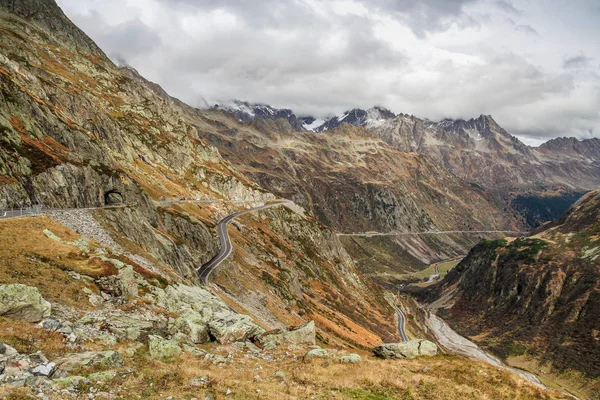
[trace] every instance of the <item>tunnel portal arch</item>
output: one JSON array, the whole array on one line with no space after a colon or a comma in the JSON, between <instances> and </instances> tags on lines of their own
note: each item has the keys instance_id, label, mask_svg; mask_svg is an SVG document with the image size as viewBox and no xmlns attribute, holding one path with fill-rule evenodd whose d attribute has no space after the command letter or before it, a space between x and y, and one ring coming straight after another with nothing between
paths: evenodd
<instances>
[{"instance_id":1,"label":"tunnel portal arch","mask_svg":"<svg viewBox=\"0 0 600 400\"><path fill-rule=\"evenodd\" d=\"M119 190L115 189L107 190L104 194L104 202L105 206L118 205L123 204L124 202L124 198L122 194Z\"/></svg>"}]
</instances>

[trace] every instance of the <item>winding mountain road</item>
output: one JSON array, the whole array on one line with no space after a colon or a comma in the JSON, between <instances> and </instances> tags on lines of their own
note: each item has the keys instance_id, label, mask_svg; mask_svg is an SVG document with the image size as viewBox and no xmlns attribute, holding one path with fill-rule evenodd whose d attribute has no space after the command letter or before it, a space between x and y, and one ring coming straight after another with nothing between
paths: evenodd
<instances>
[{"instance_id":1,"label":"winding mountain road","mask_svg":"<svg viewBox=\"0 0 600 400\"><path fill-rule=\"evenodd\" d=\"M497 230L477 231L469 231L453 230L451 231L436 231L414 232L401 232L397 231L385 232L375 232L343 233L337 233L338 236L357 237L365 237L388 236L400 236L423 235L450 234L488 234L495 233L518 234L527 234L530 232L508 231Z\"/></svg>"},{"instance_id":2,"label":"winding mountain road","mask_svg":"<svg viewBox=\"0 0 600 400\"><path fill-rule=\"evenodd\" d=\"M398 317L398 330L401 338L403 342L405 342L409 341L408 337L405 330L406 323L406 319L404 313L398 308L396 308L397 313Z\"/></svg>"},{"instance_id":3,"label":"winding mountain road","mask_svg":"<svg viewBox=\"0 0 600 400\"><path fill-rule=\"evenodd\" d=\"M196 271L200 280L206 285L211 274L223 261L229 257L233 251L233 247L227 229L227 227L233 219L244 214L292 203L290 200L283 200L240 211L227 216L220 221L217 226L220 244L220 251L208 262L199 267Z\"/></svg>"}]
</instances>

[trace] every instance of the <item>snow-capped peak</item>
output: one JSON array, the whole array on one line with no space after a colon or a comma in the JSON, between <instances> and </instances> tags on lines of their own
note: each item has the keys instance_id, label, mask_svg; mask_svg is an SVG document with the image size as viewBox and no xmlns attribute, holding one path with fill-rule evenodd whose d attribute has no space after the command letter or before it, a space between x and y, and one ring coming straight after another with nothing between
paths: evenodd
<instances>
[{"instance_id":1,"label":"snow-capped peak","mask_svg":"<svg viewBox=\"0 0 600 400\"><path fill-rule=\"evenodd\" d=\"M238 100L233 100L222 104L215 105L214 109L224 110L231 113L242 122L249 122L256 119L265 119L270 120L283 119L287 119L294 129L298 130L302 130L302 126L303 122L296 117L292 110L288 109L278 109L266 104L256 103L250 103Z\"/></svg>"}]
</instances>

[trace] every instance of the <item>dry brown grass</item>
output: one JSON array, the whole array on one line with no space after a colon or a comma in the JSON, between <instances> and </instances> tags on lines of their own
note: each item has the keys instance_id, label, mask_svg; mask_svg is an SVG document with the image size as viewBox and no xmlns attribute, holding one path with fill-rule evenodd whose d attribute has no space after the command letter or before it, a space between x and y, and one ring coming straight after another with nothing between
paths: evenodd
<instances>
[{"instance_id":1,"label":"dry brown grass","mask_svg":"<svg viewBox=\"0 0 600 400\"><path fill-rule=\"evenodd\" d=\"M541 365L536 359L529 355L515 357L510 357L505 361L508 365L523 369L535 373L546 386L558 390L565 390L582 399L590 398L591 399L596 399L600 398L600 394L598 390L600 387L600 377L592 379L577 371L570 370L564 371L559 371L553 368L550 363ZM596 393L596 397L592 396Z\"/></svg>"},{"instance_id":2,"label":"dry brown grass","mask_svg":"<svg viewBox=\"0 0 600 400\"><path fill-rule=\"evenodd\" d=\"M79 236L61 225L45 217L15 219L0 221L0 283L22 283L38 288L44 298L52 302L56 302L69 306L85 309L89 307L87 297L81 290L87 285L81 280L74 280L66 271L72 271L96 277L104 276L115 271L110 269L103 263L98 264L99 260L83 256L77 247L52 240L43 233L44 229L49 229L65 240L70 241L77 240Z\"/></svg>"},{"instance_id":3,"label":"dry brown grass","mask_svg":"<svg viewBox=\"0 0 600 400\"><path fill-rule=\"evenodd\" d=\"M442 356L409 360L380 360L363 353L364 363L357 365L347 365L321 360L309 363L299 360L303 352L294 352L298 359L289 358L275 362L248 359L241 354L236 355L231 365L215 366L200 358L185 354L171 360L159 361L148 357L146 350L141 349L134 357L126 357L126 368L134 368L134 373L120 376L99 386L100 390L113 389L126 399L161 398L169 396L179 399L203 398L207 396L231 399L290 400L295 399L353 399L376 400L399 399L456 400L461 399L551 399L562 398L556 393L546 392L537 388L515 376L482 363L452 356ZM206 387L189 387L190 378L207 377L210 381ZM283 371L287 377L283 383L272 377L276 371ZM281 351L273 357L284 355ZM214 353L216 348L207 349ZM88 394L81 393L82 399ZM233 392L225 396L228 391Z\"/></svg>"},{"instance_id":4,"label":"dry brown grass","mask_svg":"<svg viewBox=\"0 0 600 400\"><path fill-rule=\"evenodd\" d=\"M40 351L46 356L52 358L74 351L66 345L63 335L59 333L38 328L33 323L0 318L0 341L13 347L21 353L30 354Z\"/></svg>"}]
</instances>

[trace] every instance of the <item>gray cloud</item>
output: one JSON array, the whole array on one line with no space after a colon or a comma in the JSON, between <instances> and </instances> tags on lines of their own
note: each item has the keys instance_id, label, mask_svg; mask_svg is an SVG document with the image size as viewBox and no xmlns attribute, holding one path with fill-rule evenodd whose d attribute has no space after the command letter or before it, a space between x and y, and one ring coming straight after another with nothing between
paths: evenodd
<instances>
[{"instance_id":1,"label":"gray cloud","mask_svg":"<svg viewBox=\"0 0 600 400\"><path fill-rule=\"evenodd\" d=\"M498 0L494 2L496 6L508 13L518 15L522 14L523 11L516 8L511 2L504 0Z\"/></svg>"},{"instance_id":2,"label":"gray cloud","mask_svg":"<svg viewBox=\"0 0 600 400\"><path fill-rule=\"evenodd\" d=\"M112 57L133 58L153 51L160 47L161 41L159 34L154 30L137 18L118 24L109 28L98 12L94 11L88 15L82 16L79 20L82 29L96 41L98 45L106 51Z\"/></svg>"},{"instance_id":3,"label":"gray cloud","mask_svg":"<svg viewBox=\"0 0 600 400\"><path fill-rule=\"evenodd\" d=\"M200 95L212 103L234 98L292 108L298 113L322 116L356 107L367 108L379 103L397 112L404 112L432 119L451 118L468 118L481 114L491 114L512 133L539 138L576 135L583 136L600 132L600 77L589 59L600 58L593 36L600 30L586 7L566 7L578 17L575 25L563 27L520 0L507 1L479 0L428 0L424 1L358 0L267 0L258 2L246 0L148 0L142 6L135 0L59 0L69 16L111 56L124 59L148 78L160 84L170 93L193 105L200 105ZM563 59L560 55L572 53L573 47L585 55ZM544 32L542 37L532 25ZM581 35L572 33L581 28Z\"/></svg>"},{"instance_id":4,"label":"gray cloud","mask_svg":"<svg viewBox=\"0 0 600 400\"><path fill-rule=\"evenodd\" d=\"M463 26L477 26L479 22L464 13L464 7L475 2L477 0L371 0L362 2L367 6L374 7L385 13L392 13L415 32L419 37L424 37L426 33L445 29L453 24L457 24Z\"/></svg>"},{"instance_id":5,"label":"gray cloud","mask_svg":"<svg viewBox=\"0 0 600 400\"><path fill-rule=\"evenodd\" d=\"M592 61L592 59L584 55L580 55L576 56L570 57L566 59L565 60L563 64L564 68L569 69L586 67L590 65Z\"/></svg>"},{"instance_id":6,"label":"gray cloud","mask_svg":"<svg viewBox=\"0 0 600 400\"><path fill-rule=\"evenodd\" d=\"M529 25L517 25L516 27L515 25L515 30L529 34L539 36L539 33L533 28Z\"/></svg>"}]
</instances>

